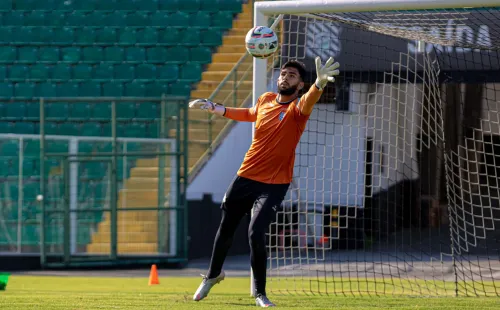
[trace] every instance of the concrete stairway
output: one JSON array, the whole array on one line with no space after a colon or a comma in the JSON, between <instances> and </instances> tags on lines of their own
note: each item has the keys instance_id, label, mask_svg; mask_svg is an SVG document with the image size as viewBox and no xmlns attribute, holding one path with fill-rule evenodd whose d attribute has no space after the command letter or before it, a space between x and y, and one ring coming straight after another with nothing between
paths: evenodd
<instances>
[{"instance_id":1,"label":"concrete stairway","mask_svg":"<svg viewBox=\"0 0 500 310\"><path fill-rule=\"evenodd\" d=\"M245 50L244 39L247 32L252 26L252 4L244 4L242 13L237 16L233 22L233 27L223 38L223 43L213 55L213 60L202 75L202 79L191 93L191 98L208 98L244 54ZM118 254L158 254L158 219L159 215L157 211L118 211L117 237L118 241L117 248ZM124 182L124 186L119 193L118 208L142 208L153 207L157 206L158 186L158 171L159 167L158 158L137 159L136 167L132 168L130 178ZM208 114L204 111L197 111L189 110L188 145L188 166L190 170L205 152L209 144L209 125ZM239 105L246 99L251 92L252 86L252 73L251 68L252 60L249 56L246 61L242 64L236 78L239 84L237 93L233 96L234 78L227 82L213 101L230 106L234 104ZM97 231L93 234L91 243L87 247L87 254L110 254L110 239L111 223L109 214L106 214L103 221L98 225ZM227 123L226 119L218 117L212 123L212 140L216 137ZM165 169L165 194L170 193L170 167ZM167 237L167 223L164 223L162 235ZM170 136L175 138L175 131L171 130ZM246 77L242 80L245 70L249 70Z\"/></svg>"}]
</instances>

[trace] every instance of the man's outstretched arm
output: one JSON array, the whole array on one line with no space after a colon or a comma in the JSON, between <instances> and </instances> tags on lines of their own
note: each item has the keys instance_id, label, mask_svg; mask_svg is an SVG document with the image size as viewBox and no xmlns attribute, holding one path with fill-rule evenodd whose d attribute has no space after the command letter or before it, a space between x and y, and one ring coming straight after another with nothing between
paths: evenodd
<instances>
[{"instance_id":1,"label":"man's outstretched arm","mask_svg":"<svg viewBox=\"0 0 500 310\"><path fill-rule=\"evenodd\" d=\"M308 92L302 97L300 104L300 108L301 114L306 115L311 115L314 106L321 96L323 88L327 85L328 82L334 82L336 77L340 73L338 69L340 65L337 61L334 64L334 59L331 57L328 59L324 66L321 65L321 60L319 56L315 58L317 78L314 85L312 85Z\"/></svg>"},{"instance_id":2,"label":"man's outstretched arm","mask_svg":"<svg viewBox=\"0 0 500 310\"><path fill-rule=\"evenodd\" d=\"M197 108L208 111L211 113L231 119L238 121L251 122L256 121L257 116L255 108L239 108L225 107L222 105L214 103L207 99L197 99L189 103L189 108Z\"/></svg>"}]
</instances>

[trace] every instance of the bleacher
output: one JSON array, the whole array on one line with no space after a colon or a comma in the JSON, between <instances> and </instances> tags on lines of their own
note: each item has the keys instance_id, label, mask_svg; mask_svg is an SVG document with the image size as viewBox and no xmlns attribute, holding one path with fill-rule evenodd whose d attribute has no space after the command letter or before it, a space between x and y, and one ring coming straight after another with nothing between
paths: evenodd
<instances>
[{"instance_id":1,"label":"bleacher","mask_svg":"<svg viewBox=\"0 0 500 310\"><path fill-rule=\"evenodd\" d=\"M231 27L234 16L242 10L241 0L61 0L2 0L0 6L0 98L5 101L0 103L0 133L36 134L40 132L39 103L28 99L44 97L159 97L163 94L189 98L192 89L201 79L203 70L212 60L212 54L222 43L223 34ZM35 198L39 184L39 141L26 141L21 147L24 153L22 165L22 213L18 213L17 202L19 198L19 141L0 140L0 178L4 181L0 187L0 214L7 223L16 223L20 215L28 222L37 217L37 204ZM45 134L53 135L111 136L111 107L109 103L75 103L46 103L46 119ZM130 103L119 103L117 111L119 137L157 138L159 131L159 105L155 103ZM107 190L102 186L105 170L101 164L86 163L81 165L79 176L89 184L77 196L94 198L95 203L101 207ZM24 244L37 244L39 237L38 226L25 225L22 232ZM80 142L79 152L110 151L111 143L96 144ZM8 238L17 237L17 227L8 225L9 236L0 229L0 246L13 242ZM48 144L50 151L68 152L68 143L63 141ZM60 162L53 160L47 163L46 175L57 175ZM130 170L135 164L131 161L124 172L120 163L118 175L121 181L130 176ZM78 240L83 244L88 243L89 234L82 233L84 240ZM102 215L91 216L94 224L102 219ZM54 182L56 191L61 191L62 182ZM129 151L138 150L141 146L131 144ZM4 102L14 97L16 101Z\"/></svg>"}]
</instances>

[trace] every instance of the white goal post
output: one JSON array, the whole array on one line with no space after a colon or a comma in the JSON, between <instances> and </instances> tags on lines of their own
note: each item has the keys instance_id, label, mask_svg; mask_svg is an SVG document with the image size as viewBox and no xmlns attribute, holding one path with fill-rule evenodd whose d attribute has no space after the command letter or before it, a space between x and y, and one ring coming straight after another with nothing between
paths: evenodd
<instances>
[{"instance_id":1,"label":"white goal post","mask_svg":"<svg viewBox=\"0 0 500 310\"><path fill-rule=\"evenodd\" d=\"M285 207L296 211L284 211L282 215L287 224L273 224L269 233L268 283L277 283L270 291L282 293L372 294L500 296L500 250L484 242L500 243L500 171L500 153L500 124L500 81L491 73L500 68L500 0L305 0L301 1L254 1L254 26L268 25L274 19L273 27L281 23L278 54L266 59L253 58L253 106L261 94L275 90L276 73L286 60L304 58L312 82L315 73L310 61L315 50L308 45L313 44L324 61L333 48L341 55L344 48L363 48L367 51L351 51L349 63L340 61L341 75L336 82L349 84L328 85L334 94L324 94L320 112L313 113L298 147L296 169ZM467 119L470 113L468 103L475 94L484 105L475 120ZM338 249L339 235L349 230L348 242L362 243L361 248ZM378 208L367 221L367 201L385 190L386 196L377 202ZM380 35L404 42L404 50L388 47L377 41ZM323 231L324 217L334 222L327 237L317 235L318 226ZM391 185L416 181L416 187L393 190ZM350 38L335 32L341 27L354 29ZM411 215L390 214L392 209L411 209ZM455 108L460 110L455 126L448 121ZM321 39L309 37L313 27L324 34ZM422 166L426 167L434 184L425 179ZM340 95L347 95L346 107L340 107ZM255 294L252 272L250 294ZM365 216L362 224L351 223ZM376 225L391 227L385 232ZM268 67L272 60L275 64L270 73ZM483 186L489 194L482 193Z\"/></svg>"}]
</instances>

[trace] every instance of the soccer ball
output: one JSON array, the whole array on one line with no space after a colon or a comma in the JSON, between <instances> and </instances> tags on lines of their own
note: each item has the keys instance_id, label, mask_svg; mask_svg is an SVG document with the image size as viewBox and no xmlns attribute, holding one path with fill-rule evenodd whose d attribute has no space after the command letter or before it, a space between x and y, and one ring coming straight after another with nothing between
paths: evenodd
<instances>
[{"instance_id":1,"label":"soccer ball","mask_svg":"<svg viewBox=\"0 0 500 310\"><path fill-rule=\"evenodd\" d=\"M271 28L264 26L256 26L248 31L245 40L245 45L248 52L254 57L262 59L269 57L275 53L278 47L278 39L276 34Z\"/></svg>"}]
</instances>

